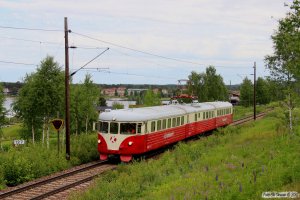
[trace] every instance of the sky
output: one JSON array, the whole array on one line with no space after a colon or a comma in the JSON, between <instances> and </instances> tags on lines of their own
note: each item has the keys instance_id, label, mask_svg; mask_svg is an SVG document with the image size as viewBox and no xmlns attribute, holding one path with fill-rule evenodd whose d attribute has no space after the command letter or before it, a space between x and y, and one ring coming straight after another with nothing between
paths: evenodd
<instances>
[{"instance_id":1,"label":"sky","mask_svg":"<svg viewBox=\"0 0 300 200\"><path fill-rule=\"evenodd\" d=\"M187 79L191 71L205 72L206 67L213 65L223 78L225 84L239 84L246 76L253 80L253 66L256 61L257 77L263 77L268 75L268 71L265 67L264 57L273 53L271 36L277 28L279 19L284 17L289 9L283 4L291 4L291 0L250 0L246 1L234 0L153 0L149 1L143 0L71 0L0 0L0 82L10 82L23 81L26 75L35 72L41 61L48 55L53 57L63 69L65 65L64 30L64 17L68 17L69 37L69 45L77 48L70 48L69 55L70 69L71 73L80 68L104 51L104 53L81 70L72 77L74 83L83 82L85 75L90 73L94 82L101 84L176 84L181 79ZM27 30L15 28L38 29L44 30Z\"/></svg>"}]
</instances>

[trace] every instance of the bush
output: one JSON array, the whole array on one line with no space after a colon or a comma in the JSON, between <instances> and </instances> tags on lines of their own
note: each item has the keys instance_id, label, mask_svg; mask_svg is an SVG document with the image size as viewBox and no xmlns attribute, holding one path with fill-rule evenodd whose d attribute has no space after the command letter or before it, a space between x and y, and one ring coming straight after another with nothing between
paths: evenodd
<instances>
[{"instance_id":1,"label":"bush","mask_svg":"<svg viewBox=\"0 0 300 200\"><path fill-rule=\"evenodd\" d=\"M73 157L77 158L77 161L74 160L75 163L79 161L81 163L80 164L89 162L93 160L97 160L99 155L97 149L97 135L95 134L85 135L87 134L81 134L83 135L75 136L71 141L71 157Z\"/></svg>"},{"instance_id":2,"label":"bush","mask_svg":"<svg viewBox=\"0 0 300 200\"><path fill-rule=\"evenodd\" d=\"M55 141L52 145L53 140L50 144L50 148L48 149L43 145L38 143L34 144L27 144L27 146L16 148L12 148L7 152L3 152L0 156L0 188L2 188L6 185L9 186L13 186L59 171L66 169L72 166L77 165L98 159L97 144L97 139L95 134L91 134L87 135L85 134L83 135L71 137L71 161L69 162L65 160L64 153L61 153L58 157L57 147Z\"/></svg>"},{"instance_id":3,"label":"bush","mask_svg":"<svg viewBox=\"0 0 300 200\"><path fill-rule=\"evenodd\" d=\"M50 149L47 149L38 144L32 145L32 144L27 147L15 149L11 149L4 158L4 163L2 164L3 170L3 176L5 181L8 186L13 186L42 176L50 174L54 172L68 168L70 166L66 160L62 157L57 157L57 152Z\"/></svg>"}]
</instances>

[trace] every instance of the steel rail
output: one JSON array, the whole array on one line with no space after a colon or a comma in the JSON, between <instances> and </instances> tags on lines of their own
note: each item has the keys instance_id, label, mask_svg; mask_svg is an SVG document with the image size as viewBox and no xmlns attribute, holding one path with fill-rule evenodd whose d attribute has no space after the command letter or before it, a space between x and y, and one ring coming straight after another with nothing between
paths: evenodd
<instances>
[{"instance_id":1,"label":"steel rail","mask_svg":"<svg viewBox=\"0 0 300 200\"><path fill-rule=\"evenodd\" d=\"M43 199L47 197L51 196L64 191L68 189L72 188L81 184L88 182L92 180L97 176L99 175L93 175L91 176L90 176L86 178L79 180L70 184L66 185L63 186L53 190L31 198L31 200L38 200Z\"/></svg>"},{"instance_id":2,"label":"steel rail","mask_svg":"<svg viewBox=\"0 0 300 200\"><path fill-rule=\"evenodd\" d=\"M79 169L74 169L76 170L72 171L57 175L58 176L51 177L47 179L35 182L31 184L22 186L22 187L17 188L6 192L0 193L0 199L14 195L30 189L47 184L54 181L67 177L74 175L78 173L86 171L94 168L100 165L102 165L108 162L109 161L101 161L96 163Z\"/></svg>"}]
</instances>

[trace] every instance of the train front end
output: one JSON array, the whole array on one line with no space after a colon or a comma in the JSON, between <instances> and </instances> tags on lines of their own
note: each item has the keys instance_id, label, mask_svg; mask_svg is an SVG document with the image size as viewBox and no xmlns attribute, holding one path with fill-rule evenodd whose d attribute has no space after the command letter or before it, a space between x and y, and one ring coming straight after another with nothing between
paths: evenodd
<instances>
[{"instance_id":1,"label":"train front end","mask_svg":"<svg viewBox=\"0 0 300 200\"><path fill-rule=\"evenodd\" d=\"M107 160L110 155L115 155L120 156L121 161L128 162L132 160L133 155L143 154L145 150L145 141L143 133L142 135L143 123L139 122L125 121L122 117L118 117L120 120L117 119L115 114L120 114L117 116L121 116L119 111L108 111L110 112L100 113L100 119L98 127L98 151L100 156L100 160Z\"/></svg>"}]
</instances>

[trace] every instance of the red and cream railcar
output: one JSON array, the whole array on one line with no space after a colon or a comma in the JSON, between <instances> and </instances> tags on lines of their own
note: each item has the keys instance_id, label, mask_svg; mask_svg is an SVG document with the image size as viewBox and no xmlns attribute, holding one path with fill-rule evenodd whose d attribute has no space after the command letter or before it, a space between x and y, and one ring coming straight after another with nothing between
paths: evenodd
<instances>
[{"instance_id":1,"label":"red and cream railcar","mask_svg":"<svg viewBox=\"0 0 300 200\"><path fill-rule=\"evenodd\" d=\"M233 119L232 112L232 104L225 102L209 102L205 103L180 104L150 107L128 109L114 110L107 110L99 115L98 149L101 161L107 159L109 155L119 155L122 161L127 162L131 160L133 155L137 155L145 153L149 151L157 149L167 145L204 132L215 129L218 127L225 126L231 123Z\"/></svg>"}]
</instances>

